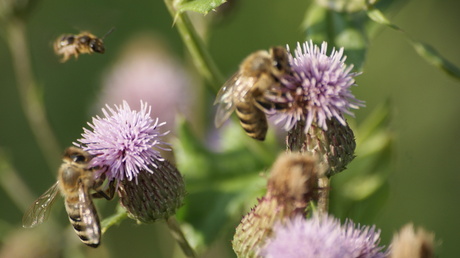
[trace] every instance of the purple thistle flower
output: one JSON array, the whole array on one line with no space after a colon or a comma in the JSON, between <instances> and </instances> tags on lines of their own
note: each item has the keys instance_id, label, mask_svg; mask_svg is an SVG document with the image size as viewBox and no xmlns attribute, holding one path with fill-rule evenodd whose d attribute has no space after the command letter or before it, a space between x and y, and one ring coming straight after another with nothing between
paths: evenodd
<instances>
[{"instance_id":1,"label":"purple thistle flower","mask_svg":"<svg viewBox=\"0 0 460 258\"><path fill-rule=\"evenodd\" d=\"M332 217L315 215L309 219L298 216L285 222L285 224L279 223L274 226L273 237L267 240L266 244L259 250L259 255L268 258L276 258L280 257L301 258L317 257L328 258L382 258L386 256L386 253L380 251L384 248L378 246L380 239L380 231L375 229L375 226L370 227L362 226L364 227L357 226L348 219L342 227L339 220Z\"/></svg>"},{"instance_id":2,"label":"purple thistle flower","mask_svg":"<svg viewBox=\"0 0 460 258\"><path fill-rule=\"evenodd\" d=\"M159 150L170 150L167 143L161 141L161 137L169 132L160 133L159 129L165 122L159 123L158 118L154 120L150 117L151 107L141 100L141 107L140 111L131 110L127 102L123 101L123 105L117 106L113 109L107 105L102 111L105 117L102 118L98 116L93 118L92 123L88 123L92 130L83 127L84 132L81 139L75 145L80 146L89 153L94 156L91 162L91 166L101 168L96 175L98 178L102 173L106 175L109 181L114 179L121 180L127 179L129 182L133 179L137 179L137 176L142 170L154 173L150 166L157 167L156 162L165 160L161 156Z\"/></svg>"},{"instance_id":3,"label":"purple thistle flower","mask_svg":"<svg viewBox=\"0 0 460 258\"><path fill-rule=\"evenodd\" d=\"M342 114L354 115L349 109L357 109L361 106L363 106L363 102L355 98L350 91L350 87L355 85L354 77L361 73L351 73L353 66L348 66L345 64L346 56L343 56L343 47L338 50L334 48L329 56L326 54L327 48L327 43L323 42L320 48L311 41L305 43L301 46L299 42L295 51L295 57L290 60L293 72L292 76L288 76L283 82L286 93L284 98L275 97L272 101L287 103L289 107L285 110L281 111L277 118L277 122L284 121L284 126L287 131L291 130L298 121L305 120L305 133L313 123L327 131L327 125L326 121L335 118L343 125L346 125L345 119Z\"/></svg>"}]
</instances>

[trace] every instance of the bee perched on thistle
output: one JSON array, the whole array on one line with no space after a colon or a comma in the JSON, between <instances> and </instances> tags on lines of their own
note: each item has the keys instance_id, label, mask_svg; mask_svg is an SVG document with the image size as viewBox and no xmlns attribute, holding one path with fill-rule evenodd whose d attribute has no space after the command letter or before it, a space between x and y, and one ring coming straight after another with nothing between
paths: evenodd
<instances>
[{"instance_id":1,"label":"bee perched on thistle","mask_svg":"<svg viewBox=\"0 0 460 258\"><path fill-rule=\"evenodd\" d=\"M107 199L113 199L115 188L112 181L109 185L109 189L105 192L101 190L105 177L95 178L93 169L88 167L92 157L90 154L77 147L68 147L62 157L63 162L58 172L58 181L32 204L26 212L23 218L23 227L28 228L34 227L42 223L48 218L50 210L59 191L64 197L65 206L69 219L76 233L80 238L82 242L91 247L96 247L100 244L101 232L99 218L95 207L91 199L103 197ZM94 190L93 194L90 190Z\"/></svg>"},{"instance_id":2,"label":"bee perched on thistle","mask_svg":"<svg viewBox=\"0 0 460 258\"><path fill-rule=\"evenodd\" d=\"M102 38L95 37L97 36L85 31L79 34L75 35L69 34L65 34L61 36L55 41L53 46L56 54L63 56L61 60L62 63L66 62L72 55L77 59L79 54L91 54L95 52L103 54L105 50L103 39L112 32L115 28L111 28Z\"/></svg>"},{"instance_id":3,"label":"bee perched on thistle","mask_svg":"<svg viewBox=\"0 0 460 258\"><path fill-rule=\"evenodd\" d=\"M229 117L234 110L240 120L240 124L249 136L255 139L264 141L268 127L265 112L269 110L283 108L281 107L274 107L266 97L267 94L276 94L273 92L281 82L283 77L291 73L291 67L289 61L289 55L285 48L281 47L272 47L269 52L262 50L253 53L246 58L240 65L239 71L226 81L218 93L214 105L218 104L215 122L216 127L220 127Z\"/></svg>"}]
</instances>

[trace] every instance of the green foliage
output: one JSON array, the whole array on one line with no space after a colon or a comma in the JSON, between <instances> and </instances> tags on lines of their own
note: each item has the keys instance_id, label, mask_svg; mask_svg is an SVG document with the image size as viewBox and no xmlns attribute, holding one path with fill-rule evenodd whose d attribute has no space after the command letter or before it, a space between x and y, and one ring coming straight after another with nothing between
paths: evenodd
<instances>
[{"instance_id":1,"label":"green foliage","mask_svg":"<svg viewBox=\"0 0 460 258\"><path fill-rule=\"evenodd\" d=\"M201 242L197 245L208 245L223 233L232 233L242 216L256 203L257 197L261 197L265 189L266 179L258 173L268 170L279 151L272 138L266 143L260 143L249 138L238 125L233 123L229 124L222 135L222 145L226 149L222 152L213 152L197 139L191 130L190 125L183 120L177 125L178 139L173 143L178 166L186 181L187 194L184 206L177 215L178 219L190 224L194 233L194 242Z\"/></svg>"},{"instance_id":2,"label":"green foliage","mask_svg":"<svg viewBox=\"0 0 460 258\"><path fill-rule=\"evenodd\" d=\"M407 38L413 47L416 52L426 61L451 76L457 79L460 79L460 68L452 63L441 55L436 49L428 44L419 41L412 38L406 34L404 30L399 27L391 22L382 12L375 8L370 8L367 12L368 17L375 22L388 27L392 29L400 32L404 34Z\"/></svg>"},{"instance_id":3,"label":"green foliage","mask_svg":"<svg viewBox=\"0 0 460 258\"><path fill-rule=\"evenodd\" d=\"M213 10L226 2L226 0L194 0L192 1L184 1L179 4L177 9L179 12L190 11L196 12L204 14L207 14L208 12Z\"/></svg>"},{"instance_id":4,"label":"green foliage","mask_svg":"<svg viewBox=\"0 0 460 258\"><path fill-rule=\"evenodd\" d=\"M303 24L307 39L312 39L317 45L324 41L335 47L344 47L344 51L347 56L347 63L354 65L356 69L361 70L365 62L366 54L368 50L370 40L373 35L372 31L374 28L372 23L385 26L404 34L415 50L425 61L438 68L456 79L460 79L460 69L440 54L436 49L429 45L411 38L405 31L393 23L378 9L371 5L367 6L355 7L350 12L345 9L330 8L317 4L312 4L307 11Z\"/></svg>"},{"instance_id":5,"label":"green foliage","mask_svg":"<svg viewBox=\"0 0 460 258\"><path fill-rule=\"evenodd\" d=\"M449 75L457 79L460 79L460 71L459 67L455 65L445 58L435 49L431 46L425 43L417 41L411 41L412 44L417 53L427 61L427 62L440 69Z\"/></svg>"},{"instance_id":6,"label":"green foliage","mask_svg":"<svg viewBox=\"0 0 460 258\"><path fill-rule=\"evenodd\" d=\"M229 124L222 135L222 145L226 149L222 152L215 152L206 147L193 133L188 123L182 120L178 124L178 138L174 144L178 167L185 177L188 194L186 198L184 207L178 213L179 220L189 224L189 238L201 248L208 246L217 238L224 233L229 238L242 216L256 203L257 198L262 196L265 190L266 179L258 174L268 170L279 152L278 148L271 138L266 144L259 143L247 137L239 126L234 123ZM331 199L331 213L338 217L344 218L348 217L364 223L372 224L374 216L381 208L388 195L388 177L394 155L393 150L393 135L389 129L390 115L390 106L388 103L373 112L355 131L357 142L357 158L350 164L348 169L332 178Z\"/></svg>"},{"instance_id":7,"label":"green foliage","mask_svg":"<svg viewBox=\"0 0 460 258\"><path fill-rule=\"evenodd\" d=\"M365 27L368 20L365 15L361 12L345 13L347 12L338 12L318 5L312 4L307 11L303 24L304 29L308 40L311 39L317 44L321 44L321 42L326 41L330 45L337 47L344 47L344 52L347 57L347 63L354 65L356 69L361 70L364 63L368 45L368 38Z\"/></svg>"},{"instance_id":8,"label":"green foliage","mask_svg":"<svg viewBox=\"0 0 460 258\"><path fill-rule=\"evenodd\" d=\"M356 153L357 157L352 161L346 170L332 178L331 197L330 212L340 218L352 218L363 223L372 224L374 216L380 211L388 196L388 177L392 168L391 164L394 157L393 148L393 135L389 127L391 116L389 102L376 109L354 132L356 137L357 146Z\"/></svg>"}]
</instances>

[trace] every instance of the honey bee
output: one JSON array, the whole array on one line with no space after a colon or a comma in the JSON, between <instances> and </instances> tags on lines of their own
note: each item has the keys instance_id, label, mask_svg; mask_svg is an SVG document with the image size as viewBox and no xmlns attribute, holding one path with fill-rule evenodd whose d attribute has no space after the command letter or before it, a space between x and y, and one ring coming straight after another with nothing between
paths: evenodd
<instances>
[{"instance_id":1,"label":"honey bee","mask_svg":"<svg viewBox=\"0 0 460 258\"><path fill-rule=\"evenodd\" d=\"M77 35L67 34L61 36L55 41L54 46L54 50L57 55L63 55L61 62L63 63L67 61L72 55L77 59L79 54L91 54L95 52L103 54L105 50L103 39L114 30L114 27L101 38L99 38L92 34L88 32L84 31Z\"/></svg>"},{"instance_id":2,"label":"honey bee","mask_svg":"<svg viewBox=\"0 0 460 258\"><path fill-rule=\"evenodd\" d=\"M289 61L288 53L284 47L272 47L269 52L262 50L258 51L250 55L240 64L239 71L226 81L218 93L214 105L219 104L215 118L215 123L216 127L220 127L229 117L233 111L235 111L243 128L249 136L255 139L263 141L268 128L266 116L264 110L267 110L274 106L264 97L270 92L280 85L280 81L283 75L291 74L291 68Z\"/></svg>"},{"instance_id":3,"label":"honey bee","mask_svg":"<svg viewBox=\"0 0 460 258\"><path fill-rule=\"evenodd\" d=\"M91 247L97 247L100 243L101 233L99 217L92 201L92 197L98 198L103 196L107 199L112 199L114 192L113 181L111 183L107 193L100 190L102 187L105 178L94 179L93 169L87 167L92 158L90 154L77 147L70 147L65 150L62 161L63 162L58 171L58 181L34 202L25 213L23 219L23 227L28 228L34 227L42 223L48 218L51 207L59 191L65 200L65 207L70 221L76 233L80 238L82 242ZM95 193L90 194L90 190L95 190Z\"/></svg>"}]
</instances>

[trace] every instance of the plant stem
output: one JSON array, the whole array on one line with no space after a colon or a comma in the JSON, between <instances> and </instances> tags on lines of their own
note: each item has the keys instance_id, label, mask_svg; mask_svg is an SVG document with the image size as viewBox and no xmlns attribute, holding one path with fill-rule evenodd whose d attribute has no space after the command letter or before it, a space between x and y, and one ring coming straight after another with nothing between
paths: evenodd
<instances>
[{"instance_id":1,"label":"plant stem","mask_svg":"<svg viewBox=\"0 0 460 258\"><path fill-rule=\"evenodd\" d=\"M117 207L117 212L111 216L106 218L101 222L101 226L102 228L101 231L103 235L111 226L118 225L122 221L127 218L127 214L126 210L119 205Z\"/></svg>"},{"instance_id":2,"label":"plant stem","mask_svg":"<svg viewBox=\"0 0 460 258\"><path fill-rule=\"evenodd\" d=\"M207 49L203 41L196 31L187 14L177 12L172 0L164 0L166 6L174 20L174 23L185 45L188 50L197 69L210 85L210 90L215 93L217 93L220 87L224 82L224 79Z\"/></svg>"},{"instance_id":3,"label":"plant stem","mask_svg":"<svg viewBox=\"0 0 460 258\"><path fill-rule=\"evenodd\" d=\"M21 104L30 127L47 162L50 168L54 168L61 154L58 142L54 135L46 117L46 111L40 99L37 87L32 71L29 52L29 48L27 44L26 33L26 26L24 21L17 17L12 17L8 22L6 28L7 41L11 52L13 65L18 87Z\"/></svg>"},{"instance_id":4,"label":"plant stem","mask_svg":"<svg viewBox=\"0 0 460 258\"><path fill-rule=\"evenodd\" d=\"M4 151L0 149L0 184L6 193L16 205L20 210L25 211L29 206L33 202L34 198L31 192L27 186L18 175L18 172L14 169Z\"/></svg>"},{"instance_id":5,"label":"plant stem","mask_svg":"<svg viewBox=\"0 0 460 258\"><path fill-rule=\"evenodd\" d=\"M320 190L319 189L318 196L318 210L319 214L324 215L328 213L329 203L330 180L328 177L324 176L318 179L318 186Z\"/></svg>"},{"instance_id":6,"label":"plant stem","mask_svg":"<svg viewBox=\"0 0 460 258\"><path fill-rule=\"evenodd\" d=\"M306 153L313 156L317 154L314 154L321 148L316 148L315 145L319 144L315 135L313 147L309 145L312 136L305 133L305 120L299 120L295 125L288 133L286 140L286 148L287 152L295 152ZM318 179L318 185L319 189L318 194L318 199L317 204L319 214L327 214L328 210L330 185L329 179L327 176L321 175ZM311 131L314 136L315 129L309 131Z\"/></svg>"},{"instance_id":7,"label":"plant stem","mask_svg":"<svg viewBox=\"0 0 460 258\"><path fill-rule=\"evenodd\" d=\"M172 235L174 238L178 243L184 253L186 257L194 258L198 256L196 254L195 252L188 242L180 227L180 226L174 216L172 216L165 220L170 230Z\"/></svg>"}]
</instances>

